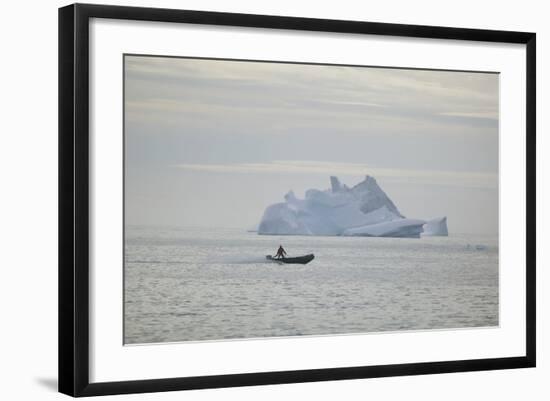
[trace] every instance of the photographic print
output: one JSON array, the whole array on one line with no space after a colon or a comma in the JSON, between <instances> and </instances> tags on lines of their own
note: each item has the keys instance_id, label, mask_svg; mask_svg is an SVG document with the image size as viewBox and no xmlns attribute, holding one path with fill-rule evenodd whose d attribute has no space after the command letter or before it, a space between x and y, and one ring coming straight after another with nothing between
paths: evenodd
<instances>
[{"instance_id":1,"label":"photographic print","mask_svg":"<svg viewBox=\"0 0 550 401\"><path fill-rule=\"evenodd\" d=\"M132 55L124 55L124 344L133 344L349 334L490 327L499 326L499 74L494 72L430 70L404 68Z\"/></svg>"}]
</instances>

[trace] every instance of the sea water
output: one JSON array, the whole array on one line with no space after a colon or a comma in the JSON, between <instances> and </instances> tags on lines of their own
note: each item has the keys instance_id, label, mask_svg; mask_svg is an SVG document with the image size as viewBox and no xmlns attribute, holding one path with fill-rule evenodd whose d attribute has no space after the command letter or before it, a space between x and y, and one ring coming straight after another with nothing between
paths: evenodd
<instances>
[{"instance_id":1,"label":"sea water","mask_svg":"<svg viewBox=\"0 0 550 401\"><path fill-rule=\"evenodd\" d=\"M460 235L414 239L354 237L266 236L239 229L174 228L132 227L125 230L124 303L124 340L126 344L334 334L498 326L499 320L498 238ZM281 243L291 257L314 252L316 258L307 265L281 264L265 260L265 255L274 254Z\"/></svg>"}]
</instances>

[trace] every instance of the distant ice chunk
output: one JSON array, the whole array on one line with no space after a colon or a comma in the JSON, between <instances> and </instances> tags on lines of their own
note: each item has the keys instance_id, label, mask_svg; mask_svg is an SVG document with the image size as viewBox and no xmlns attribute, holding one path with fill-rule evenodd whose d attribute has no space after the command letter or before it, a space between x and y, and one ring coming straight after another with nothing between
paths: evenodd
<instances>
[{"instance_id":1,"label":"distant ice chunk","mask_svg":"<svg viewBox=\"0 0 550 401\"><path fill-rule=\"evenodd\" d=\"M367 175L364 180L350 188L340 182L338 177L330 177L331 188L327 190L310 189L306 191L304 199L298 199L292 190L284 196L285 202L271 205L266 208L258 228L258 234L275 235L330 235L400 237L418 238L422 232L426 221L422 220L405 218L399 211L393 202L381 188L373 177Z\"/></svg>"},{"instance_id":2,"label":"distant ice chunk","mask_svg":"<svg viewBox=\"0 0 550 401\"><path fill-rule=\"evenodd\" d=\"M424 231L422 235L425 236L448 236L447 219L446 217L440 217L427 221L424 227Z\"/></svg>"}]
</instances>

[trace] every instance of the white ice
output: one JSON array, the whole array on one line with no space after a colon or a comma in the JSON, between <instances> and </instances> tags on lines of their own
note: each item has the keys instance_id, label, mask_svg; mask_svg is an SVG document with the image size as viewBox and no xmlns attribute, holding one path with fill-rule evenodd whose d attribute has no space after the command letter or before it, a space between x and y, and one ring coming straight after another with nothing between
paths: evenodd
<instances>
[{"instance_id":1,"label":"white ice","mask_svg":"<svg viewBox=\"0 0 550 401\"><path fill-rule=\"evenodd\" d=\"M392 201L379 186L374 178L368 175L364 180L351 188L341 184L337 177L331 177L331 188L323 191L315 189L310 189L306 191L304 200L297 198L292 190L284 196L285 202L277 203L267 207L258 228L258 234L285 235L347 235L391 237L419 237L423 230L424 220L408 219L403 216Z\"/></svg>"},{"instance_id":2,"label":"white ice","mask_svg":"<svg viewBox=\"0 0 550 401\"><path fill-rule=\"evenodd\" d=\"M397 220L364 226L356 228L351 228L344 231L341 235L348 236L360 236L383 237L417 238L419 238L423 230L424 220L403 218Z\"/></svg>"},{"instance_id":3,"label":"white ice","mask_svg":"<svg viewBox=\"0 0 550 401\"><path fill-rule=\"evenodd\" d=\"M438 218L435 218L431 220L427 221L423 228L424 228L423 236L448 236L447 219L446 217L442 217Z\"/></svg>"}]
</instances>

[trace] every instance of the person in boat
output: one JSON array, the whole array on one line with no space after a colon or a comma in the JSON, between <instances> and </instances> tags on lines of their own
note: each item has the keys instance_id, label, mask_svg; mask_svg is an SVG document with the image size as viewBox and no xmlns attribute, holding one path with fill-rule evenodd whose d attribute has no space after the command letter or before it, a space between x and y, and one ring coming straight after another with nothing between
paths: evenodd
<instances>
[{"instance_id":1,"label":"person in boat","mask_svg":"<svg viewBox=\"0 0 550 401\"><path fill-rule=\"evenodd\" d=\"M287 253L282 246L283 245L280 245L276 254L275 257L276 258L278 259L283 258L287 255Z\"/></svg>"}]
</instances>

